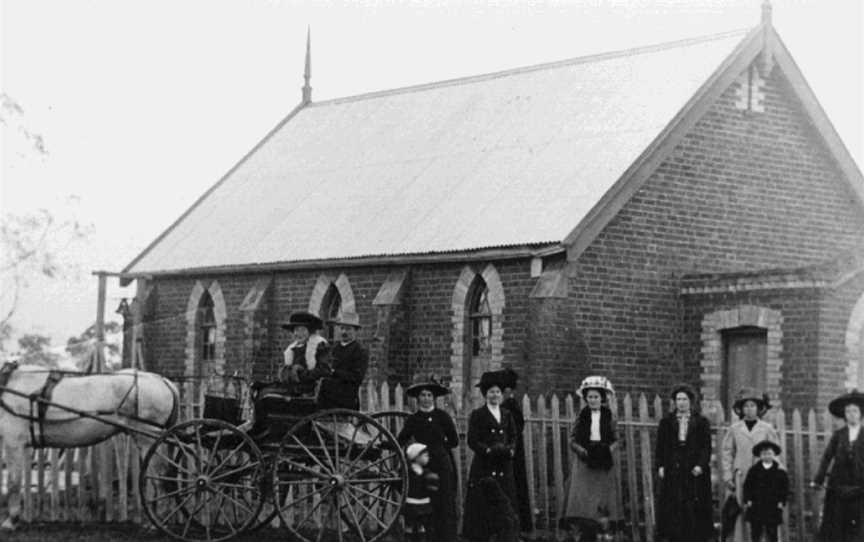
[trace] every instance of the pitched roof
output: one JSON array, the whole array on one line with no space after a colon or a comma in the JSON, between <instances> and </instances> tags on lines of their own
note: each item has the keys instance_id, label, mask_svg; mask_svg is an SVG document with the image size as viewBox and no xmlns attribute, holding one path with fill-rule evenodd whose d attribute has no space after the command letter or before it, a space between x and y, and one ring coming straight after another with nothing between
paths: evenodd
<instances>
[{"instance_id":1,"label":"pitched roof","mask_svg":"<svg viewBox=\"0 0 864 542\"><path fill-rule=\"evenodd\" d=\"M563 242L728 58L745 42L743 31L442 82L313 103L294 111L123 271L130 274L400 254L423 254Z\"/></svg>"}]
</instances>

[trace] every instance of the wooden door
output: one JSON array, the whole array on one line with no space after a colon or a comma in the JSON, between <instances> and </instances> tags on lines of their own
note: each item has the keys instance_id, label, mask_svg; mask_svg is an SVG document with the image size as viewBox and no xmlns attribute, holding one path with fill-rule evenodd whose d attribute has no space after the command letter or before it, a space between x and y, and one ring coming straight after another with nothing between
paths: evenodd
<instances>
[{"instance_id":1,"label":"wooden door","mask_svg":"<svg viewBox=\"0 0 864 542\"><path fill-rule=\"evenodd\" d=\"M724 402L724 408L729 411L739 390L745 387L753 388L764 393L766 381L767 329L755 327L741 327L728 330L723 333L724 352L723 389L721 397Z\"/></svg>"}]
</instances>

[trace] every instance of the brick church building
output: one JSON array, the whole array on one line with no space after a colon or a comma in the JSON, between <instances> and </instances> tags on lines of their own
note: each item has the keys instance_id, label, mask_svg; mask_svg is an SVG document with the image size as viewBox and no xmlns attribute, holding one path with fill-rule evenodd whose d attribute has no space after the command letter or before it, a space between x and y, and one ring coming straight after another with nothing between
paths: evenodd
<instances>
[{"instance_id":1,"label":"brick church building","mask_svg":"<svg viewBox=\"0 0 864 542\"><path fill-rule=\"evenodd\" d=\"M864 179L773 27L766 7L760 26L750 30L331 100L312 102L308 76L301 103L172 225L122 271L125 281L138 281L130 328L148 369L174 374L234 373L271 377L290 338L278 326L294 310L310 310L326 318L343 311L357 311L364 325L361 336L373 355L368 378L404 383L433 372L448 381L458 402L468 400L479 373L490 368L513 366L529 393L569 392L588 374L607 374L619 390L661 392L678 380L698 385L706 399L726 400L743 382L758 384L784 406L823 406L831 395L864 381Z\"/></svg>"}]
</instances>

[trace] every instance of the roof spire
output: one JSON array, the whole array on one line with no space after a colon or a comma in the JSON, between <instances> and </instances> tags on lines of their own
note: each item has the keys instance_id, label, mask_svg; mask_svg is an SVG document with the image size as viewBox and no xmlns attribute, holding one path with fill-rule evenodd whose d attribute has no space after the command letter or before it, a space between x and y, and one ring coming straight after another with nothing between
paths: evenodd
<instances>
[{"instance_id":1,"label":"roof spire","mask_svg":"<svg viewBox=\"0 0 864 542\"><path fill-rule=\"evenodd\" d=\"M302 103L307 104L311 102L312 89L310 85L311 73L311 27L307 27L307 37L304 74L304 85L302 88Z\"/></svg>"},{"instance_id":2,"label":"roof spire","mask_svg":"<svg viewBox=\"0 0 864 542\"><path fill-rule=\"evenodd\" d=\"M761 23L764 25L771 25L772 21L772 8L770 0L763 0L761 7Z\"/></svg>"}]
</instances>

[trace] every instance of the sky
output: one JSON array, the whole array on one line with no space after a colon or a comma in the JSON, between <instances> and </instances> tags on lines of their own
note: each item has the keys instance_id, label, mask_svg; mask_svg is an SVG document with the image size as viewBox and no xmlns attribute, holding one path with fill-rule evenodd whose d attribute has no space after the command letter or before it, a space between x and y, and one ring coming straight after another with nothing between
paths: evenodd
<instances>
[{"instance_id":1,"label":"sky","mask_svg":"<svg viewBox=\"0 0 864 542\"><path fill-rule=\"evenodd\" d=\"M46 333L60 344L95 321L97 284L91 270L120 271L243 156L300 101L307 28L311 28L313 101L470 75L752 27L759 23L761 0L422 1L132 0L0 0L0 91L21 106L20 118L3 126L0 187L0 214L27 213L43 207L60 216L76 216L91 225L89 237L66 248L62 256L69 273L56 281L33 277L12 322L18 331ZM859 0L772 0L774 24L858 165L864 164L864 4ZM134 287L120 288L115 279L109 285L107 314L110 318L122 297L134 297ZM47 154L32 152L23 131L43 137Z\"/></svg>"}]
</instances>

